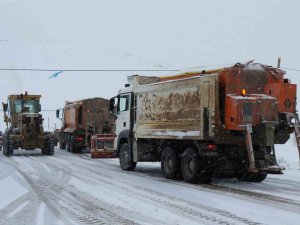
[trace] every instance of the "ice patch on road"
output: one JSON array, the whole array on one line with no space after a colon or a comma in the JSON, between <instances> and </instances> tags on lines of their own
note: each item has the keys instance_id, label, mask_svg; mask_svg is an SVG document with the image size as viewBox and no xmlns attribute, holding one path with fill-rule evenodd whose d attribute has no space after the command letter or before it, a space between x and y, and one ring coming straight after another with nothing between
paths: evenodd
<instances>
[{"instance_id":1,"label":"ice patch on road","mask_svg":"<svg viewBox=\"0 0 300 225\"><path fill-rule=\"evenodd\" d=\"M0 181L0 189L1 187L0 196L0 209L4 208L5 206L9 204L15 200L28 192L28 190L19 184L16 180L11 177L7 177Z\"/></svg>"}]
</instances>

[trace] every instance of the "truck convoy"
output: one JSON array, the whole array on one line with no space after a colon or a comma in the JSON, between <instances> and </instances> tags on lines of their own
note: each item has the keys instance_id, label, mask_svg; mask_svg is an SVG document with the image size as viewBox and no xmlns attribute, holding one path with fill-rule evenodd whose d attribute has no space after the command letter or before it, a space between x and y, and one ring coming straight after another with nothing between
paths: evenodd
<instances>
[{"instance_id":1,"label":"truck convoy","mask_svg":"<svg viewBox=\"0 0 300 225\"><path fill-rule=\"evenodd\" d=\"M60 130L59 139L59 144L61 149L66 149L70 152L79 152L86 148L90 148L92 135L103 132L108 133L114 132L114 118L109 113L109 100L102 98L90 98L71 102L67 100L63 109L58 109L56 112L56 117L62 119L62 126Z\"/></svg>"},{"instance_id":2,"label":"truck convoy","mask_svg":"<svg viewBox=\"0 0 300 225\"><path fill-rule=\"evenodd\" d=\"M256 63L238 64L231 67L212 71L191 72L168 77L147 77L136 75L129 77L130 85L126 85L124 89L119 91L118 95L110 100L110 112L116 111L116 135L114 147L118 151L120 166L123 170L131 171L135 169L137 162L149 162L160 161L163 175L170 179L177 179L182 176L186 182L194 183L199 181L210 182L213 176L235 177L242 181L255 182L262 182L268 174L281 174L283 169L277 164L274 144L284 144L289 138L294 129L299 132L299 122L296 110L296 86L284 77L285 72L280 69Z\"/></svg>"},{"instance_id":3,"label":"truck convoy","mask_svg":"<svg viewBox=\"0 0 300 225\"><path fill-rule=\"evenodd\" d=\"M41 95L29 95L26 91L25 94L15 95L9 95L7 103L2 103L3 107L4 115L4 121L6 124L7 128L3 134L3 153L5 156L9 156L13 155L15 149L21 148L27 150L32 150L38 148L42 149L42 154L47 155L54 155L54 148L53 141L54 137L52 132L48 132L44 131L43 126L43 116L39 113L41 109L40 101Z\"/></svg>"}]
</instances>

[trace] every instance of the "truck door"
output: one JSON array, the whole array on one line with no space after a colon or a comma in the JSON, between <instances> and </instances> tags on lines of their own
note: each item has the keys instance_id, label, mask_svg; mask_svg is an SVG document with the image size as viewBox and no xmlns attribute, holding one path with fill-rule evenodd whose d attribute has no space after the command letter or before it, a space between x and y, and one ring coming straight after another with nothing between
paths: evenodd
<instances>
[{"instance_id":1,"label":"truck door","mask_svg":"<svg viewBox=\"0 0 300 225\"><path fill-rule=\"evenodd\" d=\"M129 130L130 126L130 95L129 93L127 94L121 94L118 99L117 115L116 126L116 134L118 137L120 133L125 130Z\"/></svg>"}]
</instances>

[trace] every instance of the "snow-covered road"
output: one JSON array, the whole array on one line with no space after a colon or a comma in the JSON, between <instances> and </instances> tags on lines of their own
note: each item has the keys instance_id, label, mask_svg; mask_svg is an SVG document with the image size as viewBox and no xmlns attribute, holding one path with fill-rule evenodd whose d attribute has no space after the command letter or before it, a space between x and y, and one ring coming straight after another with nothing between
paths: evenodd
<instances>
[{"instance_id":1,"label":"snow-covered road","mask_svg":"<svg viewBox=\"0 0 300 225\"><path fill-rule=\"evenodd\" d=\"M122 171L119 167L117 159L90 159L89 154L73 154L57 149L54 156L43 156L38 149L32 152L16 151L14 156L10 158L0 155L0 224L11 225L70 224L194 224L299 224L300 218L300 173L291 179L288 174L280 176L270 176L263 182L258 184L240 182L235 179L215 179L211 185L194 185L179 181L168 180L163 177L158 163L139 163L135 171L131 172Z\"/></svg>"}]
</instances>

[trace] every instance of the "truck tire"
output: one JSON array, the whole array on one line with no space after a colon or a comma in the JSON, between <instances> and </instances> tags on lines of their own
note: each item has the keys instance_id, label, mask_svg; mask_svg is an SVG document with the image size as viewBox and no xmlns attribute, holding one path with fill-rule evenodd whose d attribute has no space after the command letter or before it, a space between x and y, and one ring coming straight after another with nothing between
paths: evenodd
<instances>
[{"instance_id":1,"label":"truck tire","mask_svg":"<svg viewBox=\"0 0 300 225\"><path fill-rule=\"evenodd\" d=\"M12 155L13 155L13 149L9 148L11 147L10 145L10 141L8 137L3 137L3 155L7 156L8 157Z\"/></svg>"},{"instance_id":2,"label":"truck tire","mask_svg":"<svg viewBox=\"0 0 300 225\"><path fill-rule=\"evenodd\" d=\"M2 152L3 150L3 155L6 155L7 148L5 143L6 141L6 140L3 136L3 144L2 148L3 146Z\"/></svg>"},{"instance_id":3,"label":"truck tire","mask_svg":"<svg viewBox=\"0 0 300 225\"><path fill-rule=\"evenodd\" d=\"M133 162L132 152L131 152L128 144L127 143L123 143L121 146L119 153L119 161L121 169L127 171L132 171L134 170L136 166L136 162Z\"/></svg>"},{"instance_id":4,"label":"truck tire","mask_svg":"<svg viewBox=\"0 0 300 225\"><path fill-rule=\"evenodd\" d=\"M13 151L14 151L15 147L14 139L12 138L10 138L10 150Z\"/></svg>"},{"instance_id":5,"label":"truck tire","mask_svg":"<svg viewBox=\"0 0 300 225\"><path fill-rule=\"evenodd\" d=\"M47 155L53 155L54 153L54 139L53 135L49 135L49 137L45 139L44 148L42 150L42 154Z\"/></svg>"},{"instance_id":6,"label":"truck tire","mask_svg":"<svg viewBox=\"0 0 300 225\"><path fill-rule=\"evenodd\" d=\"M170 179L176 179L180 178L180 161L178 155L174 150L174 149L170 147L166 147L162 152L161 159L161 169L163 174L165 178Z\"/></svg>"},{"instance_id":7,"label":"truck tire","mask_svg":"<svg viewBox=\"0 0 300 225\"><path fill-rule=\"evenodd\" d=\"M76 147L75 149L73 138L70 136L69 140L68 138L67 147L67 151L73 153L77 152L76 151Z\"/></svg>"},{"instance_id":8,"label":"truck tire","mask_svg":"<svg viewBox=\"0 0 300 225\"><path fill-rule=\"evenodd\" d=\"M255 173L245 172L246 173L242 173L237 175L237 179L240 181L249 182L261 182L265 180L267 176L267 174L265 173L259 172Z\"/></svg>"},{"instance_id":9,"label":"truck tire","mask_svg":"<svg viewBox=\"0 0 300 225\"><path fill-rule=\"evenodd\" d=\"M71 152L71 145L70 147L71 143L71 137L69 134L67 137L66 144L66 148L68 152Z\"/></svg>"},{"instance_id":10,"label":"truck tire","mask_svg":"<svg viewBox=\"0 0 300 225\"><path fill-rule=\"evenodd\" d=\"M184 152L181 161L181 172L184 180L189 183L197 183L199 180L198 171L199 173L200 163L199 156L198 156L196 151L191 148L187 148Z\"/></svg>"},{"instance_id":11,"label":"truck tire","mask_svg":"<svg viewBox=\"0 0 300 225\"><path fill-rule=\"evenodd\" d=\"M66 149L66 145L62 138L59 138L59 145L60 149Z\"/></svg>"}]
</instances>

